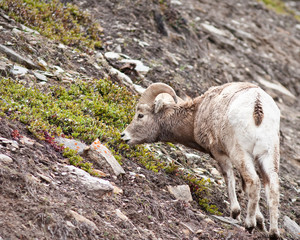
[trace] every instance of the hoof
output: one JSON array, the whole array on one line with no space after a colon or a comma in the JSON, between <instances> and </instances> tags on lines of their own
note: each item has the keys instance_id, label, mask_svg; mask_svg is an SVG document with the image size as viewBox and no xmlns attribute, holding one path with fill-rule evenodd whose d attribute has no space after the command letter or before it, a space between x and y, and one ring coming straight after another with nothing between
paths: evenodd
<instances>
[{"instance_id":1,"label":"hoof","mask_svg":"<svg viewBox=\"0 0 300 240\"><path fill-rule=\"evenodd\" d=\"M239 220L240 212L241 212L240 209L235 209L231 211L231 216L234 220L235 219Z\"/></svg>"},{"instance_id":2,"label":"hoof","mask_svg":"<svg viewBox=\"0 0 300 240\"><path fill-rule=\"evenodd\" d=\"M267 232L264 222L264 220L260 218L256 218L257 223L257 227L259 230L263 232Z\"/></svg>"},{"instance_id":3,"label":"hoof","mask_svg":"<svg viewBox=\"0 0 300 240\"><path fill-rule=\"evenodd\" d=\"M251 235L255 227L253 226L249 227L245 227L246 231L247 230Z\"/></svg>"},{"instance_id":4,"label":"hoof","mask_svg":"<svg viewBox=\"0 0 300 240\"><path fill-rule=\"evenodd\" d=\"M277 240L281 239L280 235L278 230L270 230L269 237L270 240Z\"/></svg>"}]
</instances>

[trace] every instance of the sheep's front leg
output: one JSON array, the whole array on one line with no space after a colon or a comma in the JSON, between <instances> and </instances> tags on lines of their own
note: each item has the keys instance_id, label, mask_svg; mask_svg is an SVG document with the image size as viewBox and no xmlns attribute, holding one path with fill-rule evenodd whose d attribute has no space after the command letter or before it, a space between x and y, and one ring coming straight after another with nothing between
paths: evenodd
<instances>
[{"instance_id":1,"label":"sheep's front leg","mask_svg":"<svg viewBox=\"0 0 300 240\"><path fill-rule=\"evenodd\" d=\"M240 213L241 211L240 206L237 199L235 188L235 180L233 168L232 164L229 157L227 155L218 153L214 153L213 155L214 157L217 161L220 167L226 183L227 187L229 200L230 202L230 209L231 217L240 221Z\"/></svg>"}]
</instances>

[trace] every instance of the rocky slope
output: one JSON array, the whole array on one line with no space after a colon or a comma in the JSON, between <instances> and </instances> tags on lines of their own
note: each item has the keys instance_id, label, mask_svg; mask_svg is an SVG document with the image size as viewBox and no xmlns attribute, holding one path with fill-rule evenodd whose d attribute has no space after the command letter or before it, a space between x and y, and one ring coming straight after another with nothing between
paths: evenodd
<instances>
[{"instance_id":1,"label":"rocky slope","mask_svg":"<svg viewBox=\"0 0 300 240\"><path fill-rule=\"evenodd\" d=\"M114 82L127 87L133 93L138 92L152 82L162 81L172 85L179 95L197 96L211 86L233 81L248 81L257 83L272 96L280 107L282 115L281 134L281 158L280 181L281 185L280 228L284 239L298 239L287 227L288 217L299 224L300 215L300 99L300 24L291 15L278 15L259 2L231 0L227 1L152 1L148 0L134 1L112 1L74 0L79 7L89 11L103 28L103 46L101 50L84 52L48 39L16 22L0 9L0 73L5 79L10 78L26 87L33 87L42 92L51 92L50 87L61 86L67 88L82 80L94 84L94 78L109 78ZM205 212L195 201L189 202L178 200L169 192L168 187L187 184L183 180L165 171L155 172L148 170L133 158L122 159L125 174L118 175L109 166L98 163L89 155L83 157L93 162L100 178L94 178L69 165L69 160L63 157L53 140L44 141L36 139L25 124L9 119L14 113L7 111L1 115L0 125L0 183L0 217L0 236L4 239L193 239L260 239L264 237L263 233L256 232L252 235L245 232L242 226L227 219L219 219ZM156 144L148 147L162 160L170 159L194 172L203 178L211 177L210 203L216 205L224 216L228 216L228 209L226 189L214 161L207 156L182 147ZM245 195L240 191L238 195L244 210L246 205ZM263 191L261 205L267 219L266 204ZM5 107L6 95L0 96L0 106Z\"/></svg>"}]
</instances>

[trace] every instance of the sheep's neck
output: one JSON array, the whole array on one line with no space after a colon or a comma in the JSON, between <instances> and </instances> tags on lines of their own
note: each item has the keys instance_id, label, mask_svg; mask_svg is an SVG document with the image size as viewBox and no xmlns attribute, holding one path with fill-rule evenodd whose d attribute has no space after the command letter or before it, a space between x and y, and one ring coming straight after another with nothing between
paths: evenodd
<instances>
[{"instance_id":1,"label":"sheep's neck","mask_svg":"<svg viewBox=\"0 0 300 240\"><path fill-rule=\"evenodd\" d=\"M179 143L191 148L199 150L204 151L196 142L194 138L194 113L195 113L193 100L191 102L183 104L184 105L177 106L164 110L164 116L160 118L161 122L161 129L158 141L177 143Z\"/></svg>"}]
</instances>

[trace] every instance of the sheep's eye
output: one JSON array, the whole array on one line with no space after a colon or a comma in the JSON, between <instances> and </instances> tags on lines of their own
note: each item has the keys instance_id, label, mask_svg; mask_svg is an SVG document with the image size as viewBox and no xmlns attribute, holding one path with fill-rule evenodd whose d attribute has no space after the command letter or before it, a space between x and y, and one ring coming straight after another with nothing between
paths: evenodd
<instances>
[{"instance_id":1,"label":"sheep's eye","mask_svg":"<svg viewBox=\"0 0 300 240\"><path fill-rule=\"evenodd\" d=\"M142 114L138 114L138 118L143 118L145 116Z\"/></svg>"}]
</instances>

